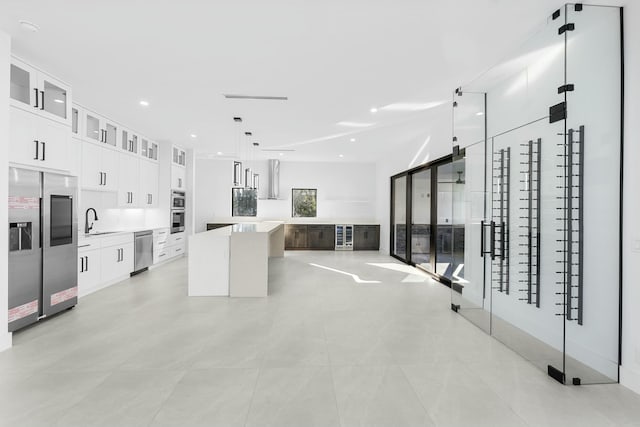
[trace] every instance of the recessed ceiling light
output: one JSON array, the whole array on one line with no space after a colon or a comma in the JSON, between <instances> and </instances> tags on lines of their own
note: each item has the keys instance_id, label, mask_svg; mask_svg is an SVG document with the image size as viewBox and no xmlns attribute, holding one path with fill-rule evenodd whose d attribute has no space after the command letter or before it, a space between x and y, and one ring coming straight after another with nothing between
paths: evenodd
<instances>
[{"instance_id":1,"label":"recessed ceiling light","mask_svg":"<svg viewBox=\"0 0 640 427\"><path fill-rule=\"evenodd\" d=\"M481 116L485 114L482 112L477 112L476 114L477 116Z\"/></svg>"},{"instance_id":2,"label":"recessed ceiling light","mask_svg":"<svg viewBox=\"0 0 640 427\"><path fill-rule=\"evenodd\" d=\"M281 156L283 156L285 154L281 152L281 153L278 154Z\"/></svg>"},{"instance_id":3,"label":"recessed ceiling light","mask_svg":"<svg viewBox=\"0 0 640 427\"><path fill-rule=\"evenodd\" d=\"M197 134L190 134L190 137L193 138L197 138Z\"/></svg>"},{"instance_id":4,"label":"recessed ceiling light","mask_svg":"<svg viewBox=\"0 0 640 427\"><path fill-rule=\"evenodd\" d=\"M20 20L19 23L22 28L26 30L34 33L39 31L39 27L35 24L31 22L24 20Z\"/></svg>"},{"instance_id":5,"label":"recessed ceiling light","mask_svg":"<svg viewBox=\"0 0 640 427\"><path fill-rule=\"evenodd\" d=\"M378 111L378 109L374 107L370 109L370 112L373 113L377 113Z\"/></svg>"},{"instance_id":6,"label":"recessed ceiling light","mask_svg":"<svg viewBox=\"0 0 640 427\"><path fill-rule=\"evenodd\" d=\"M217 152L218 157L219 156L223 155L223 152Z\"/></svg>"},{"instance_id":7,"label":"recessed ceiling light","mask_svg":"<svg viewBox=\"0 0 640 427\"><path fill-rule=\"evenodd\" d=\"M345 156L343 154L339 154L339 157L342 158Z\"/></svg>"},{"instance_id":8,"label":"recessed ceiling light","mask_svg":"<svg viewBox=\"0 0 640 427\"><path fill-rule=\"evenodd\" d=\"M145 107L149 106L149 102L145 100L141 100L139 103L140 105Z\"/></svg>"},{"instance_id":9,"label":"recessed ceiling light","mask_svg":"<svg viewBox=\"0 0 640 427\"><path fill-rule=\"evenodd\" d=\"M351 138L350 141L350 142L354 142L357 140L355 138Z\"/></svg>"},{"instance_id":10,"label":"recessed ceiling light","mask_svg":"<svg viewBox=\"0 0 640 427\"><path fill-rule=\"evenodd\" d=\"M64 103L64 101L60 99L54 99L54 102L58 103L62 103L60 104Z\"/></svg>"}]
</instances>

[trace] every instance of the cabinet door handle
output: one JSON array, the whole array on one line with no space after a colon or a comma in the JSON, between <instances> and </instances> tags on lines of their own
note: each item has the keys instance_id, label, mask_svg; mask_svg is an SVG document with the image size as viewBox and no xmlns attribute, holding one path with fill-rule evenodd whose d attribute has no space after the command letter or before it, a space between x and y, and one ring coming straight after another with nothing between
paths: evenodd
<instances>
[{"instance_id":1,"label":"cabinet door handle","mask_svg":"<svg viewBox=\"0 0 640 427\"><path fill-rule=\"evenodd\" d=\"M34 108L39 108L39 92L37 88L34 88L35 94L35 104Z\"/></svg>"},{"instance_id":2,"label":"cabinet door handle","mask_svg":"<svg viewBox=\"0 0 640 427\"><path fill-rule=\"evenodd\" d=\"M88 271L89 271L89 261L88 256L83 257L85 258L85 272Z\"/></svg>"},{"instance_id":3,"label":"cabinet door handle","mask_svg":"<svg viewBox=\"0 0 640 427\"><path fill-rule=\"evenodd\" d=\"M83 273L84 271L84 257L82 257L80 258L81 262L81 271L79 272Z\"/></svg>"},{"instance_id":4,"label":"cabinet door handle","mask_svg":"<svg viewBox=\"0 0 640 427\"><path fill-rule=\"evenodd\" d=\"M107 174L108 173L104 172L104 184L102 184L106 186L107 184Z\"/></svg>"},{"instance_id":5,"label":"cabinet door handle","mask_svg":"<svg viewBox=\"0 0 640 427\"><path fill-rule=\"evenodd\" d=\"M178 184L179 188L182 188L182 179L180 178L178 178Z\"/></svg>"},{"instance_id":6,"label":"cabinet door handle","mask_svg":"<svg viewBox=\"0 0 640 427\"><path fill-rule=\"evenodd\" d=\"M35 154L34 160L39 160L39 142L38 140L34 140L35 144L35 149L36 147Z\"/></svg>"},{"instance_id":7,"label":"cabinet door handle","mask_svg":"<svg viewBox=\"0 0 640 427\"><path fill-rule=\"evenodd\" d=\"M46 144L45 142L41 142L42 146L42 161L45 161L46 157Z\"/></svg>"},{"instance_id":8,"label":"cabinet door handle","mask_svg":"<svg viewBox=\"0 0 640 427\"><path fill-rule=\"evenodd\" d=\"M45 105L43 104L45 104L44 99L44 91L40 91L41 95L41 103L40 110L44 110Z\"/></svg>"}]
</instances>

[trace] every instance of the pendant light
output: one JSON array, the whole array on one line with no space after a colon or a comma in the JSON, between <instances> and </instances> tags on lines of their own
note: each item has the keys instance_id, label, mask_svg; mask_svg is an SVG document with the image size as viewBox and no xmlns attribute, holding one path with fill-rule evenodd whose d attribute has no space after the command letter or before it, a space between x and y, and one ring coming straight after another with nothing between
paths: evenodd
<instances>
[{"instance_id":1,"label":"pendant light","mask_svg":"<svg viewBox=\"0 0 640 427\"><path fill-rule=\"evenodd\" d=\"M242 122L242 117L234 117L233 119L236 124L236 154L239 160L234 161L233 170L233 187L242 187L242 166L240 149L241 143L241 131L240 127Z\"/></svg>"},{"instance_id":2,"label":"pendant light","mask_svg":"<svg viewBox=\"0 0 640 427\"><path fill-rule=\"evenodd\" d=\"M253 187L257 192L259 185L259 174L255 173L253 175ZM259 143L255 142L253 144L252 159L252 163L255 168L255 150L259 147Z\"/></svg>"},{"instance_id":3,"label":"pendant light","mask_svg":"<svg viewBox=\"0 0 640 427\"><path fill-rule=\"evenodd\" d=\"M253 180L253 174L250 163L247 165L250 166L246 168L244 172L245 172L244 177L245 178L244 185L245 189L249 189L252 188ZM248 159L249 155L249 139L252 135L252 133L250 132L245 132L246 142L246 154L247 154L246 158ZM247 159L247 163L249 163L248 160Z\"/></svg>"}]
</instances>

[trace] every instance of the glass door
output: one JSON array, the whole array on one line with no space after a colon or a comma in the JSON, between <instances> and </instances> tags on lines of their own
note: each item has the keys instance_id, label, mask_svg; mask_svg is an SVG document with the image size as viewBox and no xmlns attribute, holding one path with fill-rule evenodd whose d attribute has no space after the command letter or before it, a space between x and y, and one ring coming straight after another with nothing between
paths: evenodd
<instances>
[{"instance_id":1,"label":"glass door","mask_svg":"<svg viewBox=\"0 0 640 427\"><path fill-rule=\"evenodd\" d=\"M436 251L435 268L435 273L451 281L453 270L453 226L453 186L454 180L453 166L450 162L436 167L437 215L435 226L436 242L435 247Z\"/></svg>"},{"instance_id":2,"label":"glass door","mask_svg":"<svg viewBox=\"0 0 640 427\"><path fill-rule=\"evenodd\" d=\"M411 250L411 262L420 267L430 272L434 272L431 242L431 225L432 221L431 214L432 210L431 185L431 169L425 169L411 174L411 234L410 238Z\"/></svg>"},{"instance_id":3,"label":"glass door","mask_svg":"<svg viewBox=\"0 0 640 427\"><path fill-rule=\"evenodd\" d=\"M407 187L408 175L404 175L392 178L391 186L392 194L392 243L391 254L405 261L408 261L407 246Z\"/></svg>"}]
</instances>

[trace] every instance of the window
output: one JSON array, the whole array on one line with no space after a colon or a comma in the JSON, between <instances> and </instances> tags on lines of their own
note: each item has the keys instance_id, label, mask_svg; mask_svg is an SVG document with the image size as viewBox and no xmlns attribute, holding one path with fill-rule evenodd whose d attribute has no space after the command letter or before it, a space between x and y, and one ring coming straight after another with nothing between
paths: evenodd
<instances>
[{"instance_id":1,"label":"window","mask_svg":"<svg viewBox=\"0 0 640 427\"><path fill-rule=\"evenodd\" d=\"M257 216L257 190L253 189L237 188L232 188L232 216Z\"/></svg>"},{"instance_id":2,"label":"window","mask_svg":"<svg viewBox=\"0 0 640 427\"><path fill-rule=\"evenodd\" d=\"M317 189L292 189L292 217L317 217Z\"/></svg>"}]
</instances>

